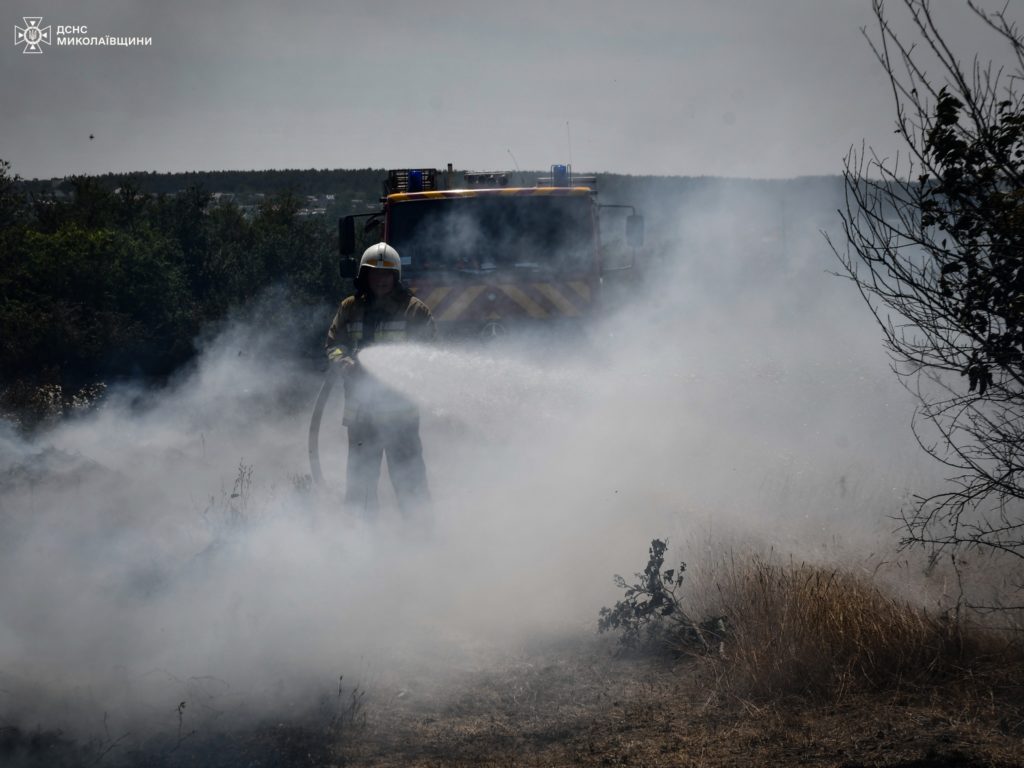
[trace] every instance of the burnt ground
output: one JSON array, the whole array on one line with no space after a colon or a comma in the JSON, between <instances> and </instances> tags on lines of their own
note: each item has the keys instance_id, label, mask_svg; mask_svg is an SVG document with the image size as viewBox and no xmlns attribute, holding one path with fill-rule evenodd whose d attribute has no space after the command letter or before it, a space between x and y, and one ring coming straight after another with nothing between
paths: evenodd
<instances>
[{"instance_id":1,"label":"burnt ground","mask_svg":"<svg viewBox=\"0 0 1024 768\"><path fill-rule=\"evenodd\" d=\"M828 703L788 702L756 703L722 693L709 668L700 662L611 657L608 647L592 646L585 650L565 648L508 660L501 669L469 673L449 683L445 691L392 697L390 701L367 704L365 718L340 743L336 754L343 764L366 766L669 766L796 765L819 766L1024 766L1024 720L1018 711L1015 717L991 698L986 702L934 690L851 697Z\"/></svg>"},{"instance_id":2,"label":"burnt ground","mask_svg":"<svg viewBox=\"0 0 1024 768\"><path fill-rule=\"evenodd\" d=\"M266 724L233 733L178 733L132 747L112 741L76 744L58 734L0 729L0 765L25 766L245 766L718 766L750 765L921 768L928 766L1024 766L1024 715L1021 708L1001 700L1002 692L976 687L968 694L959 686L846 696L834 701L751 701L722 691L708 665L698 661L615 657L608 644L589 642L531 649L489 665L452 674L443 682L411 678L402 686L344 692L332 716Z\"/></svg>"}]
</instances>

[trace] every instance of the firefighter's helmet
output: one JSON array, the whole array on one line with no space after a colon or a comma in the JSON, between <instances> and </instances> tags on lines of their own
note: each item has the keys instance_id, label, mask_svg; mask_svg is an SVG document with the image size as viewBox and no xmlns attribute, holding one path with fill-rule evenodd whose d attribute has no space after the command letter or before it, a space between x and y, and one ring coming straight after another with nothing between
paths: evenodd
<instances>
[{"instance_id":1,"label":"firefighter's helmet","mask_svg":"<svg viewBox=\"0 0 1024 768\"><path fill-rule=\"evenodd\" d=\"M380 269L391 270L396 273L396 281L401 279L401 259L397 251L391 246L383 242L379 242L366 249L361 258L358 276L362 278L364 269Z\"/></svg>"}]
</instances>

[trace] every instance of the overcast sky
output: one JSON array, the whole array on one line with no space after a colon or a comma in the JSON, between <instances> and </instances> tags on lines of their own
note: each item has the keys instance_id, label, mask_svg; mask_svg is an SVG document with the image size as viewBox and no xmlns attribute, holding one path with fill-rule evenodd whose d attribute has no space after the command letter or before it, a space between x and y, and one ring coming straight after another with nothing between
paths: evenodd
<instances>
[{"instance_id":1,"label":"overcast sky","mask_svg":"<svg viewBox=\"0 0 1024 768\"><path fill-rule=\"evenodd\" d=\"M522 2L479 0L317 0L287 3L264 0L23 0L4 4L8 43L2 45L0 155L26 178L112 171L434 166L495 169L539 169L570 160L578 171L780 178L839 172L846 150L863 140L887 153L895 148L891 94L859 28L873 23L870 0L532 0ZM934 0L935 14L957 52L966 59L992 46L996 38L967 12L962 0ZM58 47L57 25L87 26L89 35L152 37L146 47ZM24 55L11 34L26 16L42 16L54 42L39 55Z\"/></svg>"}]
</instances>

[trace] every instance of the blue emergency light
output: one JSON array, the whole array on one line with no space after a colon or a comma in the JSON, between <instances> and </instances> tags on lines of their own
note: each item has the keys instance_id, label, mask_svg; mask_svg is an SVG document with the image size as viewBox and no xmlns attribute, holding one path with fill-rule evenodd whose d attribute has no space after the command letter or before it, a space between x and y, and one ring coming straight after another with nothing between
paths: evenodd
<instances>
[{"instance_id":1,"label":"blue emergency light","mask_svg":"<svg viewBox=\"0 0 1024 768\"><path fill-rule=\"evenodd\" d=\"M551 166L552 186L559 187L566 187L570 186L571 173L568 165L555 164Z\"/></svg>"},{"instance_id":2,"label":"blue emergency light","mask_svg":"<svg viewBox=\"0 0 1024 768\"><path fill-rule=\"evenodd\" d=\"M409 170L408 177L408 192L418 192L423 191L424 185L423 170Z\"/></svg>"}]
</instances>

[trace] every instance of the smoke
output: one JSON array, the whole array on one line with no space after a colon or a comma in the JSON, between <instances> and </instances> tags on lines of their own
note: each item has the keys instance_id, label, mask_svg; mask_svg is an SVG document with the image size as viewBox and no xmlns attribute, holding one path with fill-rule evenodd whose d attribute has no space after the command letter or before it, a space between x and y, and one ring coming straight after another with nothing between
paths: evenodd
<instances>
[{"instance_id":1,"label":"smoke","mask_svg":"<svg viewBox=\"0 0 1024 768\"><path fill-rule=\"evenodd\" d=\"M583 333L555 343L524 339L494 346L376 347L360 356L366 369L419 403L432 500L429 520L403 521L385 480L379 521L368 523L343 511L340 500L346 447L339 397L329 402L321 438L327 489L309 488L306 443L309 415L322 375L274 323L239 321L209 340L193 370L158 394L116 389L101 408L30 439L0 430L0 723L93 733L107 722L121 730L185 730L307 712L344 679L399 687L428 667L437 675L490 649L514 647L543 632L593 632L597 608L616 600L609 577L639 569L650 538L669 535L681 550L714 536L743 535L811 560L843 540L853 552L877 544L910 490L933 481L909 436L910 400L892 380L870 320L849 286L827 273L832 259L817 228L827 201L798 200L789 186L784 234L778 235L778 188L743 200L722 190L679 211L648 201L650 246L639 255L639 285L606 285L606 311ZM327 312L300 320L327 328Z\"/></svg>"}]
</instances>

